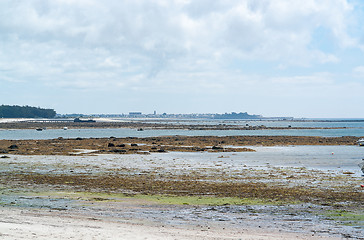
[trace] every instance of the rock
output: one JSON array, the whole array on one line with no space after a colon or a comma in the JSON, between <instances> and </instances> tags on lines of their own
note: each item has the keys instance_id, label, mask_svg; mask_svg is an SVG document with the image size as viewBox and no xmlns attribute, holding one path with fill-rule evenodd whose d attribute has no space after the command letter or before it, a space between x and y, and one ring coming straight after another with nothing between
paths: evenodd
<instances>
[{"instance_id":1,"label":"rock","mask_svg":"<svg viewBox=\"0 0 364 240\"><path fill-rule=\"evenodd\" d=\"M364 173L364 160L363 158L363 162L359 164L358 165L363 173Z\"/></svg>"},{"instance_id":2,"label":"rock","mask_svg":"<svg viewBox=\"0 0 364 240\"><path fill-rule=\"evenodd\" d=\"M127 150L117 149L112 149L114 150L109 150L109 152L121 153L125 153L126 151Z\"/></svg>"},{"instance_id":3,"label":"rock","mask_svg":"<svg viewBox=\"0 0 364 240\"><path fill-rule=\"evenodd\" d=\"M205 151L205 149L203 148L197 147L192 148L196 151Z\"/></svg>"},{"instance_id":4,"label":"rock","mask_svg":"<svg viewBox=\"0 0 364 240\"><path fill-rule=\"evenodd\" d=\"M114 147L116 146L112 143L108 143L108 147Z\"/></svg>"},{"instance_id":5,"label":"rock","mask_svg":"<svg viewBox=\"0 0 364 240\"><path fill-rule=\"evenodd\" d=\"M212 149L215 150L222 150L224 148L217 146L213 146Z\"/></svg>"},{"instance_id":6,"label":"rock","mask_svg":"<svg viewBox=\"0 0 364 240\"><path fill-rule=\"evenodd\" d=\"M18 149L18 146L14 144L8 147L10 149Z\"/></svg>"}]
</instances>

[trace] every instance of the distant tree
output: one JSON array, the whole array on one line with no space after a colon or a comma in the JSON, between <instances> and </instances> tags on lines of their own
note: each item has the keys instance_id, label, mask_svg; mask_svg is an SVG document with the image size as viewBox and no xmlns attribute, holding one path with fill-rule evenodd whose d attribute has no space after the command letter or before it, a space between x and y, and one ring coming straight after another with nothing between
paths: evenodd
<instances>
[{"instance_id":1,"label":"distant tree","mask_svg":"<svg viewBox=\"0 0 364 240\"><path fill-rule=\"evenodd\" d=\"M1 105L0 108L0 117L3 118L52 118L56 116L56 114L55 110L51 109L43 109L38 107L24 106L19 106Z\"/></svg>"},{"instance_id":2,"label":"distant tree","mask_svg":"<svg viewBox=\"0 0 364 240\"><path fill-rule=\"evenodd\" d=\"M251 115L246 112L242 113L242 112L239 113L234 112L230 113L220 114L215 114L214 118L217 119L258 119L262 117L263 116L257 115Z\"/></svg>"}]
</instances>

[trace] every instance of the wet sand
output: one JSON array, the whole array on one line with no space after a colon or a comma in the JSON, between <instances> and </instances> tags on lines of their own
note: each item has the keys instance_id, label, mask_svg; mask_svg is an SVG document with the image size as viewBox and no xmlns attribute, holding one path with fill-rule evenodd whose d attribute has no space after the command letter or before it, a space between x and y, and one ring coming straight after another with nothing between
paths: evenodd
<instances>
[{"instance_id":1,"label":"wet sand","mask_svg":"<svg viewBox=\"0 0 364 240\"><path fill-rule=\"evenodd\" d=\"M135 223L124 223L118 222L113 219L101 217L90 217L90 215L76 214L69 212L50 211L26 209L3 209L0 209L1 224L0 225L0 239L104 239L147 239L156 240L161 239L166 240L171 239L182 239L197 240L204 239L208 240L239 239L260 239L264 240L275 239L327 239L334 240L343 238L337 237L332 237L316 236L313 234L293 233L281 232L273 229L268 231L259 229L241 229L221 227L210 227L194 225L190 226L170 226L145 223L141 222Z\"/></svg>"},{"instance_id":2,"label":"wet sand","mask_svg":"<svg viewBox=\"0 0 364 240\"><path fill-rule=\"evenodd\" d=\"M68 229L66 236L82 239L94 237L108 238L114 236L127 239L217 239L360 239L364 232L363 223L363 190L360 186L363 179L344 172L330 172L304 167L280 167L279 162L273 162L269 165L245 166L243 160L244 154L255 154L255 152L206 152L176 153L171 152L146 155L124 155L116 154L59 156L61 155L9 155L1 160L1 201L4 216L13 210L11 217L2 218L4 239L16 239L20 236L33 236L38 239L53 238L61 238L62 231Z\"/></svg>"}]
</instances>

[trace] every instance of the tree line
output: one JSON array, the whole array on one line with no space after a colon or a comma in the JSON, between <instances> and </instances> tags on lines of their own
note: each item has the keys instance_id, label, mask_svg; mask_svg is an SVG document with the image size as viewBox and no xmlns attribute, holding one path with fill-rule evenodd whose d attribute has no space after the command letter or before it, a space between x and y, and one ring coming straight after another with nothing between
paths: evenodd
<instances>
[{"instance_id":1,"label":"tree line","mask_svg":"<svg viewBox=\"0 0 364 240\"><path fill-rule=\"evenodd\" d=\"M37 107L25 106L19 106L1 105L0 108L0 118L54 118L56 115L56 111L53 109L45 109Z\"/></svg>"},{"instance_id":2,"label":"tree line","mask_svg":"<svg viewBox=\"0 0 364 240\"><path fill-rule=\"evenodd\" d=\"M263 117L260 115L251 115L246 112L241 112L239 113L233 112L231 113L219 114L215 114L214 118L217 119L258 119Z\"/></svg>"}]
</instances>

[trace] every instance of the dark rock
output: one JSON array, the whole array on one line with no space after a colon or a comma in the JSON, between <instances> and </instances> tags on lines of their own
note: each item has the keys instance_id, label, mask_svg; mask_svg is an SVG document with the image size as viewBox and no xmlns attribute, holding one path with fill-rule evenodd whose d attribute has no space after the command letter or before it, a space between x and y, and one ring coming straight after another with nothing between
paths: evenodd
<instances>
[{"instance_id":1,"label":"dark rock","mask_svg":"<svg viewBox=\"0 0 364 240\"><path fill-rule=\"evenodd\" d=\"M1 156L0 158L11 158L8 156Z\"/></svg>"},{"instance_id":2,"label":"dark rock","mask_svg":"<svg viewBox=\"0 0 364 240\"><path fill-rule=\"evenodd\" d=\"M222 150L224 148L217 146L213 146L212 149L215 150Z\"/></svg>"},{"instance_id":3,"label":"dark rock","mask_svg":"<svg viewBox=\"0 0 364 240\"><path fill-rule=\"evenodd\" d=\"M139 145L134 143L132 144L130 145L134 147L137 146Z\"/></svg>"},{"instance_id":4,"label":"dark rock","mask_svg":"<svg viewBox=\"0 0 364 240\"><path fill-rule=\"evenodd\" d=\"M109 152L121 153L125 153L126 151L127 150L116 149L112 149L114 150L109 150Z\"/></svg>"},{"instance_id":5,"label":"dark rock","mask_svg":"<svg viewBox=\"0 0 364 240\"><path fill-rule=\"evenodd\" d=\"M114 147L116 146L112 143L108 143L108 147Z\"/></svg>"},{"instance_id":6,"label":"dark rock","mask_svg":"<svg viewBox=\"0 0 364 240\"><path fill-rule=\"evenodd\" d=\"M0 153L6 153L4 154L8 153L8 151L4 149L0 149Z\"/></svg>"},{"instance_id":7,"label":"dark rock","mask_svg":"<svg viewBox=\"0 0 364 240\"><path fill-rule=\"evenodd\" d=\"M193 149L196 151L204 151L205 149L204 148L196 147Z\"/></svg>"},{"instance_id":8,"label":"dark rock","mask_svg":"<svg viewBox=\"0 0 364 240\"><path fill-rule=\"evenodd\" d=\"M119 145L116 146L118 147L125 147L127 145L123 144L119 144Z\"/></svg>"},{"instance_id":9,"label":"dark rock","mask_svg":"<svg viewBox=\"0 0 364 240\"><path fill-rule=\"evenodd\" d=\"M8 147L10 149L18 149L18 146L14 144Z\"/></svg>"}]
</instances>

